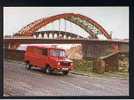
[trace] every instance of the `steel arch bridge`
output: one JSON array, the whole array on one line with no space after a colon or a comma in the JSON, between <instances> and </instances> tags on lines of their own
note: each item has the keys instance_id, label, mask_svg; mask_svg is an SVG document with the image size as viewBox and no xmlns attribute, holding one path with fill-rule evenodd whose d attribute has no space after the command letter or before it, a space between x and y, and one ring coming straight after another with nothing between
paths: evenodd
<instances>
[{"instance_id":1,"label":"steel arch bridge","mask_svg":"<svg viewBox=\"0 0 134 100\"><path fill-rule=\"evenodd\" d=\"M107 54L113 52L121 51L125 49L128 51L128 42L116 41L112 40L111 35L109 35L107 31L99 24L95 21L83 15L71 13L63 13L65 14L54 15L56 16L51 16L46 18L42 18L31 23L24 27L19 31L15 34L13 36L5 37L4 42L5 45L4 46L5 49L17 49L17 46L18 48L20 44L40 44L44 43L49 44L49 43L53 44L54 43L63 44L67 43L65 44L81 44L82 46L83 57L97 57L105 53ZM63 31L52 30L46 31L39 31L41 28L57 20L61 20L59 19L63 19L71 22L77 25L83 29L89 34L89 38L85 38L77 34L71 32ZM100 40L98 34L103 35L108 40ZM52 38L48 38L51 36L52 36ZM57 35L56 39L55 36L55 35ZM36 36L36 38L33 37ZM66 38L63 37L65 36ZM67 38L70 37L72 38ZM41 35L41 39L40 37Z\"/></svg>"},{"instance_id":2,"label":"steel arch bridge","mask_svg":"<svg viewBox=\"0 0 134 100\"><path fill-rule=\"evenodd\" d=\"M63 13L65 14L61 14L45 18L42 18L33 22L22 28L19 32L14 35L15 36L33 36L34 34L35 33L41 28L52 22L56 21L57 20L64 19L73 23L77 25L83 29L88 33L89 33L90 38L94 39L98 39L98 34L104 35L107 39L111 39L111 37L105 29L99 24L96 21L92 20L92 19L80 14L70 13Z\"/></svg>"}]
</instances>

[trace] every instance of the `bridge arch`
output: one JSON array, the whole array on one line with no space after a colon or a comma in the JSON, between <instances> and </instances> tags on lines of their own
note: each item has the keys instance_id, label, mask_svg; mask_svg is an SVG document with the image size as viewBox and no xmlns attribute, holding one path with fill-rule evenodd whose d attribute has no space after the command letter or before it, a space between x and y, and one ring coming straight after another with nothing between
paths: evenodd
<instances>
[{"instance_id":1,"label":"bridge arch","mask_svg":"<svg viewBox=\"0 0 134 100\"><path fill-rule=\"evenodd\" d=\"M17 33L14 35L25 36L32 36L33 34L34 33L40 29L41 28L52 22L56 20L63 19L67 20L79 26L87 32L92 38L96 38L97 40L98 36L97 38L97 34L101 34L105 36L107 39L111 39L111 37L105 29L99 24L96 21L92 20L92 19L80 14L70 13L63 13L65 14L61 14L45 18L42 18L31 23L24 27Z\"/></svg>"}]
</instances>

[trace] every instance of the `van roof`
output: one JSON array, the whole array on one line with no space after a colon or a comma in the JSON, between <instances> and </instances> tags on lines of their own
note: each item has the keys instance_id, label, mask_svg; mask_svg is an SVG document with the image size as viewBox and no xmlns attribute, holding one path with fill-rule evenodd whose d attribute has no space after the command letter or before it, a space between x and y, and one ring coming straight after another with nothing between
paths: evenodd
<instances>
[{"instance_id":1,"label":"van roof","mask_svg":"<svg viewBox=\"0 0 134 100\"><path fill-rule=\"evenodd\" d=\"M44 48L57 49L63 50L65 49L55 47L49 46L36 46L32 45L34 46L30 45L32 46L26 46L29 47L35 47L40 48Z\"/></svg>"}]
</instances>

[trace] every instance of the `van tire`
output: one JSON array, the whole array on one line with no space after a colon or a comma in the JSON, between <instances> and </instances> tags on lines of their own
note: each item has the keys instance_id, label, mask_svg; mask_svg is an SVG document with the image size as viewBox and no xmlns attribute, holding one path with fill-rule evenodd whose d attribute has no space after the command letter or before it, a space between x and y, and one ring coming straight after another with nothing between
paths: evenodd
<instances>
[{"instance_id":1,"label":"van tire","mask_svg":"<svg viewBox=\"0 0 134 100\"><path fill-rule=\"evenodd\" d=\"M45 73L46 72L47 74L51 74L51 71L52 73L50 66L46 67Z\"/></svg>"},{"instance_id":2,"label":"van tire","mask_svg":"<svg viewBox=\"0 0 134 100\"><path fill-rule=\"evenodd\" d=\"M26 67L29 71L30 70L32 66L29 62L30 61L26 61Z\"/></svg>"},{"instance_id":3,"label":"van tire","mask_svg":"<svg viewBox=\"0 0 134 100\"><path fill-rule=\"evenodd\" d=\"M70 71L62 71L63 75L67 75L69 72Z\"/></svg>"},{"instance_id":4,"label":"van tire","mask_svg":"<svg viewBox=\"0 0 134 100\"><path fill-rule=\"evenodd\" d=\"M31 70L32 65L30 64L29 63L27 69L30 70Z\"/></svg>"}]
</instances>

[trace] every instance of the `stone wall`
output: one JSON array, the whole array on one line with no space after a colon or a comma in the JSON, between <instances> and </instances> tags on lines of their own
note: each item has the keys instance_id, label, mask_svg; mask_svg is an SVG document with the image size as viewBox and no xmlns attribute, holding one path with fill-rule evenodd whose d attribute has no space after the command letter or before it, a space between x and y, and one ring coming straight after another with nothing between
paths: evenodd
<instances>
[{"instance_id":1,"label":"stone wall","mask_svg":"<svg viewBox=\"0 0 134 100\"><path fill-rule=\"evenodd\" d=\"M126 52L116 52L118 53L113 53L109 55L102 57L100 57L94 60L94 72L101 73L107 72L122 71L128 71L129 66L128 53Z\"/></svg>"}]
</instances>

